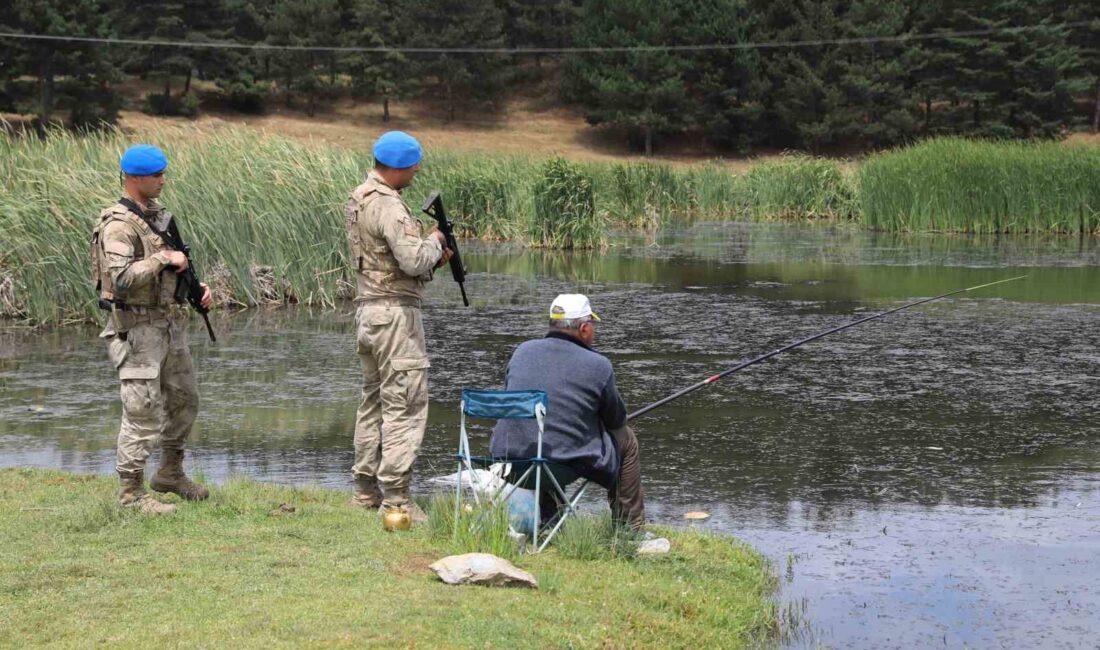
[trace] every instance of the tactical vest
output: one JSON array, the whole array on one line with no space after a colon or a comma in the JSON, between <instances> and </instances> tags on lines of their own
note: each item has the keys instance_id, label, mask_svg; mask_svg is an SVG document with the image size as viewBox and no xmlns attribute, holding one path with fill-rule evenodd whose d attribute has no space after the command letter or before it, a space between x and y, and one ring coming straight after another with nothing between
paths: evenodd
<instances>
[{"instance_id":1,"label":"tactical vest","mask_svg":"<svg viewBox=\"0 0 1100 650\"><path fill-rule=\"evenodd\" d=\"M371 232L376 225L380 231L380 224L372 224L365 220L371 218L373 203L384 195L375 184L368 182L357 187L352 193L346 208L346 224L352 264L356 271L358 296L376 298L381 294L408 295L419 296L424 283L423 279L408 276L402 271L385 238ZM402 209L410 216L407 206L402 202Z\"/></svg>"},{"instance_id":2,"label":"tactical vest","mask_svg":"<svg viewBox=\"0 0 1100 650\"><path fill-rule=\"evenodd\" d=\"M121 204L115 204L102 212L92 232L91 241L92 277L99 299L108 301L124 308L128 306L149 307L168 306L175 303L176 275L169 271L158 274L152 282L123 292L116 287L108 264L103 238L104 231L107 225L116 221L125 223L138 238L134 243L133 261L137 262L164 250L171 250L167 244L150 226L147 222Z\"/></svg>"}]
</instances>

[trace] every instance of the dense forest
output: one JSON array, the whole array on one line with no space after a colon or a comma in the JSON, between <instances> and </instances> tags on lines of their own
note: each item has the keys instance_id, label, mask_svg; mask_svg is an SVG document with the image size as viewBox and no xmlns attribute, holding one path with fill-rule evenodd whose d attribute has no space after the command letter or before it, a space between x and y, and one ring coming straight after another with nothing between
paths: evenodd
<instances>
[{"instance_id":1,"label":"dense forest","mask_svg":"<svg viewBox=\"0 0 1100 650\"><path fill-rule=\"evenodd\" d=\"M590 123L617 126L634 147L649 153L668 135L695 134L716 150L746 152L760 146L820 150L839 145L876 149L932 135L955 134L995 138L1051 138L1079 128L1096 129L1100 114L1100 4L1093 0L412 0L389 3L378 0L10 0L0 5L0 70L0 111L34 114L40 124L62 119L77 129L115 122L122 102L121 84L132 77L156 83L157 90L142 97L142 109L152 114L195 115L201 107L194 80L208 81L217 104L227 110L260 113L276 101L313 113L339 96L379 102L387 118L393 104L414 100L437 108L446 118L495 112L518 87L554 88L554 100L578 107ZM199 47L144 45L145 41L201 44L228 43L259 47ZM498 49L494 52L414 52L422 48ZM21 39L9 34L75 37L88 40ZM516 49L559 49L555 52L507 52ZM393 49L364 53L364 47Z\"/></svg>"}]
</instances>

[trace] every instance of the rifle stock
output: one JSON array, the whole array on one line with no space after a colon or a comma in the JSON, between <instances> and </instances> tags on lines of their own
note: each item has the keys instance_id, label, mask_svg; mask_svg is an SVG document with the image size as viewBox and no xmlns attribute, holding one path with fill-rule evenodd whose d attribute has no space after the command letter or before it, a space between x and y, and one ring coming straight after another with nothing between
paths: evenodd
<instances>
[{"instance_id":1,"label":"rifle stock","mask_svg":"<svg viewBox=\"0 0 1100 650\"><path fill-rule=\"evenodd\" d=\"M451 250L453 254L449 262L453 277L459 285L464 305L469 306L468 299L464 287L465 271L453 231L453 224L447 218L439 190L433 190L422 205L421 210L436 221L439 231L443 233L446 243L446 247Z\"/></svg>"}]
</instances>

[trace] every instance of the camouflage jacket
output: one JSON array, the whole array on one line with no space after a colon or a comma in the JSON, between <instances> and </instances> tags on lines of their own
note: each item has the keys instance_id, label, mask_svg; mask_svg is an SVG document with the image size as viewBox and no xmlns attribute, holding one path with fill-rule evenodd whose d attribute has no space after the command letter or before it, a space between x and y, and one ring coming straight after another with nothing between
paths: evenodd
<instances>
[{"instance_id":1,"label":"camouflage jacket","mask_svg":"<svg viewBox=\"0 0 1100 650\"><path fill-rule=\"evenodd\" d=\"M432 279L432 270L442 257L442 247L434 237L422 238L421 226L396 190L387 185L379 175L372 170L365 182L352 191L346 210L346 223L353 268L357 275L357 303L392 300L401 303L419 305L424 283Z\"/></svg>"}]
</instances>

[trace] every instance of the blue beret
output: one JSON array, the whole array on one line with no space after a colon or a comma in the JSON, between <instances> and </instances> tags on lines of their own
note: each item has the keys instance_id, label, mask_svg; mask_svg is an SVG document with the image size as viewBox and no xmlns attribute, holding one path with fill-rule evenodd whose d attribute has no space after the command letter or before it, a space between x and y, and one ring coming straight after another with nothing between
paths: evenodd
<instances>
[{"instance_id":1,"label":"blue beret","mask_svg":"<svg viewBox=\"0 0 1100 650\"><path fill-rule=\"evenodd\" d=\"M412 167L420 162L422 158L422 148L418 141L409 134L399 131L391 131L383 134L374 144L373 153L375 160L389 167L401 169Z\"/></svg>"},{"instance_id":2,"label":"blue beret","mask_svg":"<svg viewBox=\"0 0 1100 650\"><path fill-rule=\"evenodd\" d=\"M147 176L164 171L168 164L166 156L162 150L155 146L146 144L133 145L125 151L120 160L120 170L126 174L138 176Z\"/></svg>"}]
</instances>

